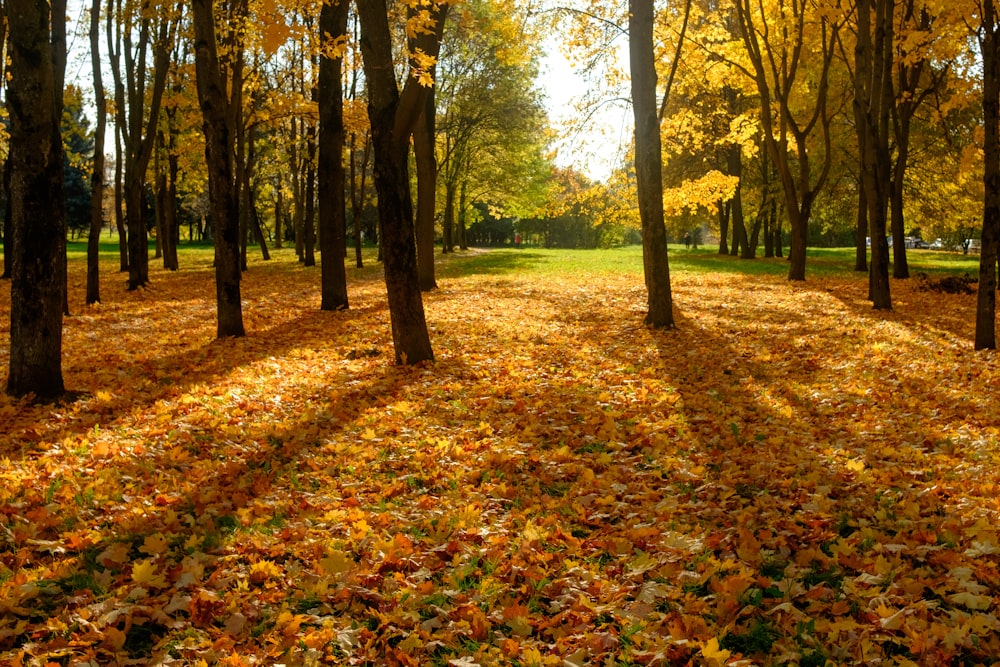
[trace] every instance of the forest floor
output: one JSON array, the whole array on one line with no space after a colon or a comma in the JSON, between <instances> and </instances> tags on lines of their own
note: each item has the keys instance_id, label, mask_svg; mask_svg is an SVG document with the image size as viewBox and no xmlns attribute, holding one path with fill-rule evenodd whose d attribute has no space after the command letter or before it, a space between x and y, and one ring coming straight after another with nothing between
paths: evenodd
<instances>
[{"instance_id":1,"label":"forest floor","mask_svg":"<svg viewBox=\"0 0 1000 667\"><path fill-rule=\"evenodd\" d=\"M7 665L600 665L989 665L1000 656L1000 404L997 354L971 350L975 296L923 291L917 280L893 281L894 312L874 312L865 298L866 278L840 271L792 284L780 276L728 271L673 271L677 329L657 332L642 326L645 296L638 250L601 256L528 250L456 256L440 266L439 288L424 298L437 362L416 368L393 366L384 288L375 267L352 277L349 312L319 312L319 268L301 269L286 250L270 263L255 262L242 282L247 338L216 341L211 256L182 257L182 272L153 271L150 287L129 294L116 273L105 273L102 306L83 307L83 263L70 263L72 316L65 320L63 375L76 400L44 407L0 397L0 663ZM0 294L0 321L8 318L10 295Z\"/></svg>"}]
</instances>

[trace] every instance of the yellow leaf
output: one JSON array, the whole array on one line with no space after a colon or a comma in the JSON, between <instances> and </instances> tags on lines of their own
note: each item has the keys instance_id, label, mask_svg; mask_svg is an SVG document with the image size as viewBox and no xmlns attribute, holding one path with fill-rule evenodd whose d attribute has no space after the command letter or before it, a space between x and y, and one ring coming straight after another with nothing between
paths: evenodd
<instances>
[{"instance_id":1,"label":"yellow leaf","mask_svg":"<svg viewBox=\"0 0 1000 667\"><path fill-rule=\"evenodd\" d=\"M167 583L162 575L157 573L157 567L151 558L134 563L132 569L132 579L138 585L159 588L167 587Z\"/></svg>"},{"instance_id":2,"label":"yellow leaf","mask_svg":"<svg viewBox=\"0 0 1000 667\"><path fill-rule=\"evenodd\" d=\"M710 666L721 665L731 656L731 652L720 648L718 638L711 638L702 648L702 654Z\"/></svg>"},{"instance_id":3,"label":"yellow leaf","mask_svg":"<svg viewBox=\"0 0 1000 667\"><path fill-rule=\"evenodd\" d=\"M322 559L319 564L323 571L330 575L340 575L350 570L353 563L345 552L338 550L331 550L327 557Z\"/></svg>"},{"instance_id":4,"label":"yellow leaf","mask_svg":"<svg viewBox=\"0 0 1000 667\"><path fill-rule=\"evenodd\" d=\"M167 539L160 534L156 534L147 536L143 544L140 548L140 552L153 556L161 554L165 552L169 545Z\"/></svg>"}]
</instances>

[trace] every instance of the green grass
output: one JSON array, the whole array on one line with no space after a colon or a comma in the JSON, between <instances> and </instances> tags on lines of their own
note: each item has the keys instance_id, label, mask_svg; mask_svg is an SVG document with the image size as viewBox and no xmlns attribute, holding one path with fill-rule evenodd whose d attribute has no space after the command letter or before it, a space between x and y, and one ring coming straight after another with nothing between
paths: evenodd
<instances>
[{"instance_id":1,"label":"green grass","mask_svg":"<svg viewBox=\"0 0 1000 667\"><path fill-rule=\"evenodd\" d=\"M609 273L643 275L642 250L638 245L618 248L586 250L581 249L499 248L487 253L458 253L440 266L438 277L452 277L470 274L504 274L530 271L542 275L591 274ZM786 276L788 271L787 258L757 258L750 261L718 254L715 248L686 249L678 244L669 247L670 271L707 274L714 273ZM978 256L944 251L908 250L907 255L911 276L921 272L936 276L978 274ZM854 270L855 248L818 248L808 250L806 268L807 281L810 277L855 277L859 275Z\"/></svg>"},{"instance_id":2,"label":"green grass","mask_svg":"<svg viewBox=\"0 0 1000 667\"><path fill-rule=\"evenodd\" d=\"M461 251L443 256L437 248L438 278L453 278L466 275L503 274L530 272L544 275L591 274L630 274L641 276L643 271L642 250L639 245L608 249L548 249L532 247ZM676 244L669 247L670 271L702 274L721 273L786 276L788 269L787 258L757 258L750 261L718 254L714 245L691 249ZM906 251L912 277L921 272L938 278L948 275L978 275L979 256L950 251L912 250ZM807 280L811 277L849 277L859 275L853 270L855 248L813 248L808 250L806 269ZM186 263L212 262L214 250L211 242L182 242L179 247L182 269ZM350 249L346 260L350 278L376 278L378 266L375 247L365 247L364 252L365 269L354 268L354 251ZM104 237L100 244L101 261L116 261L119 255L117 239ZM84 239L69 242L66 247L70 261L86 261L87 243ZM254 246L247 250L251 265L261 261L259 250ZM286 245L282 250L271 249L272 255L291 254L295 249ZM150 242L151 267L156 243ZM317 264L321 260L317 251Z\"/></svg>"}]
</instances>

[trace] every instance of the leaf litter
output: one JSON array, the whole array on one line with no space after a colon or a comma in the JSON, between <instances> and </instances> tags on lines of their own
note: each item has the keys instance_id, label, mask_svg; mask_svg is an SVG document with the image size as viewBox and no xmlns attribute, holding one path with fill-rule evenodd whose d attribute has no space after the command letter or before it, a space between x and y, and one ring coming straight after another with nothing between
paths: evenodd
<instances>
[{"instance_id":1,"label":"leaf litter","mask_svg":"<svg viewBox=\"0 0 1000 667\"><path fill-rule=\"evenodd\" d=\"M894 282L895 313L874 313L864 299L864 281L826 278L795 285L776 278L676 272L673 277L678 329L652 332L641 324L645 296L640 275L492 274L449 278L424 298L438 362L417 368L394 367L382 283L373 277L351 283L351 311L318 312L318 272L300 271L288 259L252 267L243 282L248 338L215 342L211 271L204 265L174 275L154 271L152 288L138 293L107 291L103 306L78 309L65 323L64 371L67 385L83 394L71 403L42 406L0 398L0 662L12 665L366 665L989 664L999 654L998 425L996 355L970 351L973 296L923 293L907 282Z\"/></svg>"}]
</instances>

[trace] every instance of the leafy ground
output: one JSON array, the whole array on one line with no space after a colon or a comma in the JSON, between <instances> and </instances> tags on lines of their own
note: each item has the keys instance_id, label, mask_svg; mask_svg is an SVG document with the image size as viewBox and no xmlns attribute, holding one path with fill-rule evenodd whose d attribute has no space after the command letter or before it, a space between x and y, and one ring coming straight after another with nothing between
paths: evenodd
<instances>
[{"instance_id":1,"label":"leafy ground","mask_svg":"<svg viewBox=\"0 0 1000 667\"><path fill-rule=\"evenodd\" d=\"M7 665L660 665L989 664L1000 655L998 514L1000 441L996 355L971 351L974 296L919 291L916 281L894 281L895 313L875 314L865 300L865 279L833 269L801 285L783 280L784 263L758 260L759 274L699 269L677 254L673 281L679 328L659 333L641 326L644 298L638 252L556 254L524 249L460 256L441 266L441 288L425 299L438 362L422 368L393 368L382 285L373 268L352 277L350 312L318 312L318 269L299 269L289 254L253 267L243 282L248 338L215 342L210 254L186 256L177 275L154 270L151 288L127 294L109 262L101 307L76 306L65 327L65 378L83 396L68 404L37 407L0 397L0 663ZM83 284L83 264L72 262L73 283ZM9 294L2 291L0 320L8 317Z\"/></svg>"}]
</instances>

